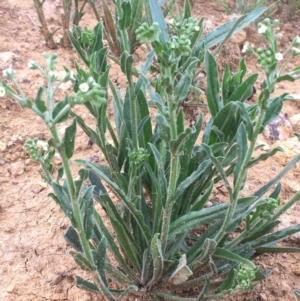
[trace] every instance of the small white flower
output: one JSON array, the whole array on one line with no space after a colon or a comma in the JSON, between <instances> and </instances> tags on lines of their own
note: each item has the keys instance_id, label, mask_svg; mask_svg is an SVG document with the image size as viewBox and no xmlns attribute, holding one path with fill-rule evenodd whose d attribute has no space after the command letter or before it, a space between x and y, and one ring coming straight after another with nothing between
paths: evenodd
<instances>
[{"instance_id":1,"label":"small white flower","mask_svg":"<svg viewBox=\"0 0 300 301\"><path fill-rule=\"evenodd\" d=\"M8 68L8 69L3 70L3 76L5 77L12 78L14 74L14 72L12 68Z\"/></svg>"},{"instance_id":2,"label":"small white flower","mask_svg":"<svg viewBox=\"0 0 300 301\"><path fill-rule=\"evenodd\" d=\"M199 31L200 29L200 27L199 26L195 26L194 29L194 31Z\"/></svg>"},{"instance_id":3,"label":"small white flower","mask_svg":"<svg viewBox=\"0 0 300 301\"><path fill-rule=\"evenodd\" d=\"M250 50L250 46L248 42L246 42L243 46L242 53L246 53Z\"/></svg>"},{"instance_id":4,"label":"small white flower","mask_svg":"<svg viewBox=\"0 0 300 301\"><path fill-rule=\"evenodd\" d=\"M37 63L35 61L31 60L28 62L28 68L33 70L38 68Z\"/></svg>"},{"instance_id":5,"label":"small white flower","mask_svg":"<svg viewBox=\"0 0 300 301\"><path fill-rule=\"evenodd\" d=\"M4 97L6 93L6 91L4 87L2 86L0 86L0 97Z\"/></svg>"},{"instance_id":6,"label":"small white flower","mask_svg":"<svg viewBox=\"0 0 300 301\"><path fill-rule=\"evenodd\" d=\"M169 24L172 25L174 25L174 19L173 18L169 20Z\"/></svg>"},{"instance_id":7,"label":"small white flower","mask_svg":"<svg viewBox=\"0 0 300 301\"><path fill-rule=\"evenodd\" d=\"M261 24L258 30L258 33L261 34L265 33L267 31L268 27L266 25L262 24Z\"/></svg>"},{"instance_id":8,"label":"small white flower","mask_svg":"<svg viewBox=\"0 0 300 301\"><path fill-rule=\"evenodd\" d=\"M89 85L87 83L83 83L79 85L79 90L80 88L81 92L86 93L89 89Z\"/></svg>"},{"instance_id":9,"label":"small white flower","mask_svg":"<svg viewBox=\"0 0 300 301\"><path fill-rule=\"evenodd\" d=\"M36 146L40 149L44 151L48 151L48 143L44 141L38 140L36 144Z\"/></svg>"},{"instance_id":10,"label":"small white flower","mask_svg":"<svg viewBox=\"0 0 300 301\"><path fill-rule=\"evenodd\" d=\"M278 53L275 54L275 57L277 61L279 61L283 60L283 54L278 52Z\"/></svg>"}]
</instances>

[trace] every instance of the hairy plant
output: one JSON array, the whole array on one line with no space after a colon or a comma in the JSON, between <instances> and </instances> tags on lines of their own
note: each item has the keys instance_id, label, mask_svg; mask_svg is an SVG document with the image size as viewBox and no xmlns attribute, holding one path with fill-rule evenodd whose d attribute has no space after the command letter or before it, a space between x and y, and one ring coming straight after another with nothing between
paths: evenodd
<instances>
[{"instance_id":1,"label":"hairy plant","mask_svg":"<svg viewBox=\"0 0 300 301\"><path fill-rule=\"evenodd\" d=\"M257 139L268 123L278 116L287 94L272 97L276 83L286 80L295 81L300 71L299 67L285 74L285 67L290 58L298 55L299 37L295 38L285 53L279 53L275 33L278 22L267 19L259 25L259 33L266 38L267 50L248 47L244 51L255 56L265 76L257 104L249 105L247 100L259 75L253 74L246 78L247 68L242 58L237 74L232 72L227 64L220 82L216 60L208 48L218 43L222 45L229 36L259 16L265 10L259 10L224 25L201 38L202 21L192 19L189 1L185 1L183 18L166 26L163 13L155 1L149 0L147 23L141 24L135 32L138 43L146 43L150 49L145 60L139 69L133 67L134 59L128 47L123 48L120 60L121 72L128 78L123 93L115 87L109 76L108 48L103 45L102 36L103 24L99 23L92 31L75 27L76 37L69 32L70 39L86 68L75 64L76 74L65 68L66 74L59 80L55 73L56 54L45 55L46 68L31 60L29 67L40 71L47 81L47 85L39 89L33 102L25 96L11 69L5 70L4 74L9 82L1 82L0 96L8 95L37 114L49 128L51 139L46 143L34 139L26 142L25 146L33 160L41 162L43 178L54 188L50 194L72 223L64 237L76 249L69 252L79 266L91 274L89 281L76 275L76 283L78 287L103 295L109 300L121 300L130 296L137 298L149 297L153 300L211 300L223 297L238 290L250 290L270 271L261 271L251 260L262 252L299 252L300 248L278 247L277 242L300 230L300 224L272 232L279 223L278 218L300 198L300 190L285 205L280 202L281 179L300 159L299 154L277 175L252 195L241 197L249 169L277 153L280 148L254 156ZM202 134L201 142L197 143L203 125L201 115L193 127L185 126L183 110L178 106L194 88L193 85L198 67L203 65L207 73L207 102L211 117ZM70 162L73 158L77 124L103 153L107 164L95 164L83 159L74 159L82 167L76 178L72 176ZM54 96L59 84L70 79L74 85L74 92L55 105ZM207 206L213 190L219 182L223 183L227 191L226 201ZM82 104L94 117L95 124L92 128L73 108ZM54 178L52 160L56 151L61 158L62 166ZM108 118L107 108L110 95L114 106L114 122ZM57 125L64 122L68 125L62 138L58 133ZM151 80L149 70L155 64L158 74L156 81ZM150 117L149 104L156 108L155 118ZM128 30L120 36L129 44ZM101 206L105 214L98 214L96 203ZM181 292L189 289L189 297L182 297ZM86 178L92 184L86 187ZM107 219L113 229L107 228ZM284 62L279 69L278 62ZM113 285L118 282L118 289Z\"/></svg>"}]
</instances>

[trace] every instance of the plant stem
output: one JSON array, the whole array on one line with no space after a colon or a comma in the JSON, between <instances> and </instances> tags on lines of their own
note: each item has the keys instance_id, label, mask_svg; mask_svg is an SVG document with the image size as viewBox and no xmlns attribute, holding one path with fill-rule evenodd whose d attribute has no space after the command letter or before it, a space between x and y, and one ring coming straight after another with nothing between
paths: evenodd
<instances>
[{"instance_id":1,"label":"plant stem","mask_svg":"<svg viewBox=\"0 0 300 301\"><path fill-rule=\"evenodd\" d=\"M35 5L40 23L41 24L43 33L47 47L48 47L51 49L55 49L56 47L56 45L53 39L53 35L49 30L46 22L45 17L42 6L44 2L45 1L41 2L38 0L34 0Z\"/></svg>"},{"instance_id":2,"label":"plant stem","mask_svg":"<svg viewBox=\"0 0 300 301\"><path fill-rule=\"evenodd\" d=\"M83 227L83 223L77 196L75 186L72 175L70 167L69 160L65 152L65 148L63 144L58 135L57 128L54 122L51 127L49 127L57 149L61 158L64 171L68 185L73 212L76 223L76 227L86 258L93 264L93 258L87 238Z\"/></svg>"},{"instance_id":3,"label":"plant stem","mask_svg":"<svg viewBox=\"0 0 300 301\"><path fill-rule=\"evenodd\" d=\"M161 243L163 252L166 251L169 229L172 212L174 194L176 187L178 176L179 161L179 157L177 151L173 152L171 148L170 172L169 179L169 183L167 193L167 198L165 206L163 213L162 223L161 236ZM177 137L176 113L175 107L173 103L173 99L169 97L169 99L167 100L169 112L169 121L171 137L171 140L175 140Z\"/></svg>"}]
</instances>

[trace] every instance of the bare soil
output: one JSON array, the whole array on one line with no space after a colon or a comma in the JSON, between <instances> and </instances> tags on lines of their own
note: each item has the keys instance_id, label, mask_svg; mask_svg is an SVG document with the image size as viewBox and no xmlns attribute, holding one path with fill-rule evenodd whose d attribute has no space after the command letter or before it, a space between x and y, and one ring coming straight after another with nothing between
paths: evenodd
<instances>
[{"instance_id":1,"label":"bare soil","mask_svg":"<svg viewBox=\"0 0 300 301\"><path fill-rule=\"evenodd\" d=\"M86 276L76 265L67 253L70 248L62 236L70 224L53 200L47 197L51 189L45 185L38 173L39 166L30 160L23 148L24 140L35 137L47 141L49 135L41 120L28 110L23 110L15 103L7 98L1 98L0 103L0 274L0 301L35 301L54 300L58 301L105 300L102 296L89 293L79 289L74 284L74 275ZM18 80L29 97L33 98L39 86L43 83L43 79L35 72L27 68L28 60L33 59L43 64L42 52L54 52L46 48L44 41L39 29L39 23L31 0L0 0L0 81L4 69L11 67L15 69ZM293 136L293 132L300 132L300 113L299 100L285 103L282 115L283 121L274 126L277 133L275 138L271 130L260 138L266 145L264 151L280 144L286 151L264 162L249 174L249 181L243 192L245 195L255 191L280 171L300 150L300 142ZM246 301L297 301L293 291L300 288L300 254L263 254L256 259L262 270L272 269L272 273L251 293L230 296L225 300ZM256 47L265 46L257 34L256 28L252 26L233 38L225 48L219 60L221 70L225 61L229 61L233 69L241 55L240 49L247 40ZM227 21L235 16L227 16L214 1L200 1L193 1L193 11L196 16L210 18L212 28ZM284 204L300 187L300 168L297 164L282 182L281 200ZM281 46L285 47L300 31L300 15L287 22L283 11L277 17L285 21L279 31L282 35ZM87 158L92 156L101 162L102 158L98 150L88 147L88 138L79 130L76 147L76 157ZM60 26L60 1L46 0L47 20L52 30ZM77 54L71 49L64 49L58 46L55 51L58 55L59 69L64 65L71 69ZM300 213L300 201L282 217L280 227L289 226L299 221ZM278 86L277 94L284 92L299 94L299 83L283 83ZM92 28L96 22L89 6L80 25ZM295 235L282 243L291 246L300 247L300 235ZM221 186L214 193L212 201L223 200L225 192ZM247 58L249 72L259 71L253 59ZM118 78L118 68L112 65L112 74L122 87L122 78ZM63 95L72 89L67 85L59 92ZM290 69L299 64L300 60L289 63ZM81 112L85 118L93 120L87 113ZM54 167L59 168L60 161L56 161ZM260 82L264 76L260 74Z\"/></svg>"}]
</instances>

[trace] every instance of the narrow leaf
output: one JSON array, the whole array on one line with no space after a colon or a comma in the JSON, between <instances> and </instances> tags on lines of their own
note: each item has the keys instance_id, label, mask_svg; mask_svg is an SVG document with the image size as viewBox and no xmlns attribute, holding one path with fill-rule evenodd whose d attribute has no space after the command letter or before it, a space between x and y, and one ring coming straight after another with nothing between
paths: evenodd
<instances>
[{"instance_id":1,"label":"narrow leaf","mask_svg":"<svg viewBox=\"0 0 300 301\"><path fill-rule=\"evenodd\" d=\"M219 111L221 107L219 92L218 68L214 57L208 50L205 56L205 64L207 75L207 89L206 93L208 105L212 116L215 117L216 115Z\"/></svg>"}]
</instances>

